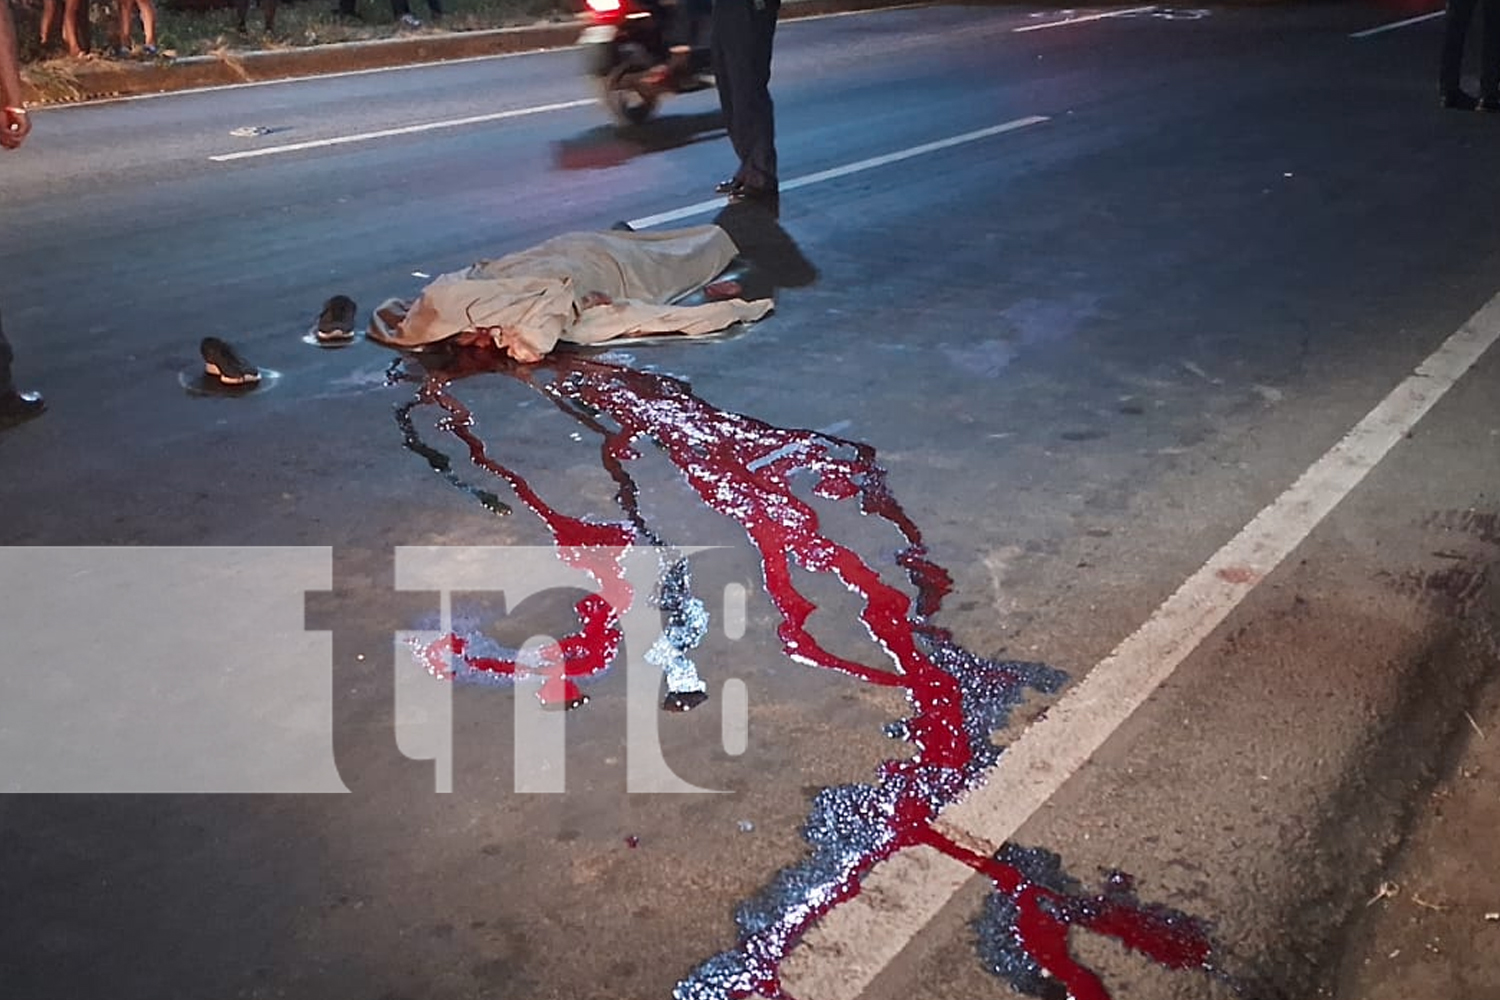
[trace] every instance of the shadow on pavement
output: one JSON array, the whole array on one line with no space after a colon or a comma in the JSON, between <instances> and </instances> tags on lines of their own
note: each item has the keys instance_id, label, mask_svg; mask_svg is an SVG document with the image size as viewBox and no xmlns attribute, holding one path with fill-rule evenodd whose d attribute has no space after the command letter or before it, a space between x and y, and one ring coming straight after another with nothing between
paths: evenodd
<instances>
[{"instance_id":1,"label":"shadow on pavement","mask_svg":"<svg viewBox=\"0 0 1500 1000\"><path fill-rule=\"evenodd\" d=\"M723 122L721 113L716 110L695 114L662 116L639 126L625 128L607 124L596 127L575 138L559 141L555 148L555 158L559 168L571 170L601 169L620 165L640 156L667 151L710 139L722 138Z\"/></svg>"},{"instance_id":2,"label":"shadow on pavement","mask_svg":"<svg viewBox=\"0 0 1500 1000\"><path fill-rule=\"evenodd\" d=\"M713 222L728 233L740 251L739 257L748 265L738 279L743 287L743 296L748 299L772 297L778 289L808 287L818 280L819 272L779 223L774 215L753 203L730 204L715 217Z\"/></svg>"}]
</instances>

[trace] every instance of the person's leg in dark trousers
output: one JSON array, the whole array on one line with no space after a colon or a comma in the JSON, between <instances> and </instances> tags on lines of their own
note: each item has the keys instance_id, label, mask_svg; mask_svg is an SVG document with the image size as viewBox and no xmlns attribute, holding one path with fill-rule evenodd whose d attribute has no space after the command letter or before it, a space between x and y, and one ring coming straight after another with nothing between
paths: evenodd
<instances>
[{"instance_id":1,"label":"person's leg in dark trousers","mask_svg":"<svg viewBox=\"0 0 1500 1000\"><path fill-rule=\"evenodd\" d=\"M1500 112L1500 0L1479 0L1482 35L1480 109L1489 112Z\"/></svg>"},{"instance_id":2,"label":"person's leg in dark trousers","mask_svg":"<svg viewBox=\"0 0 1500 1000\"><path fill-rule=\"evenodd\" d=\"M734 36L735 30L742 27L741 22L728 11L731 5L738 6L741 0L718 0L713 5L711 20L711 62L716 80L716 86L724 124L737 156L741 156L733 125L735 116L735 79L730 71L729 64L734 57L731 53L739 43ZM721 191L727 192L734 186L744 182L738 169L732 177L719 185Z\"/></svg>"},{"instance_id":3,"label":"person's leg in dark trousers","mask_svg":"<svg viewBox=\"0 0 1500 1000\"><path fill-rule=\"evenodd\" d=\"M691 68L696 73L712 73L712 59L710 49L713 0L679 0L680 7L679 15L684 17L688 27L686 44L690 47L692 54Z\"/></svg>"},{"instance_id":4,"label":"person's leg in dark trousers","mask_svg":"<svg viewBox=\"0 0 1500 1000\"><path fill-rule=\"evenodd\" d=\"M45 409L45 403L39 393L17 393L13 380L12 370L13 352L4 334L3 323L0 323L0 429L4 429L41 414Z\"/></svg>"},{"instance_id":5,"label":"person's leg in dark trousers","mask_svg":"<svg viewBox=\"0 0 1500 1000\"><path fill-rule=\"evenodd\" d=\"M685 0L671 0L671 2L651 2L645 5L652 12L661 28L661 35L669 54L668 66L671 77L681 79L692 70L693 22L692 13Z\"/></svg>"},{"instance_id":6,"label":"person's leg in dark trousers","mask_svg":"<svg viewBox=\"0 0 1500 1000\"><path fill-rule=\"evenodd\" d=\"M1444 34L1440 66L1439 87L1441 101L1444 107L1463 109L1472 109L1476 103L1474 98L1461 89L1461 77L1463 60L1468 33L1478 0L1447 0Z\"/></svg>"},{"instance_id":7,"label":"person's leg in dark trousers","mask_svg":"<svg viewBox=\"0 0 1500 1000\"><path fill-rule=\"evenodd\" d=\"M4 334L3 321L0 321L0 398L7 397L15 392L12 370L13 358L13 352Z\"/></svg>"},{"instance_id":8,"label":"person's leg in dark trousers","mask_svg":"<svg viewBox=\"0 0 1500 1000\"><path fill-rule=\"evenodd\" d=\"M778 189L777 157L775 145L774 106L769 90L774 33L779 12L779 0L715 0L713 7L713 65L728 136L741 165L734 175L740 191L750 196L774 196Z\"/></svg>"}]
</instances>

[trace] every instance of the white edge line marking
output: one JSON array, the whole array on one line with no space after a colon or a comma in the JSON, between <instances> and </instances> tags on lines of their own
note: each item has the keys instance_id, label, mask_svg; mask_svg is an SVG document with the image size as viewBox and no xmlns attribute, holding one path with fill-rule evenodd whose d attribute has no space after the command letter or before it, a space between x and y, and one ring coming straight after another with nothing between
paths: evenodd
<instances>
[{"instance_id":1,"label":"white edge line marking","mask_svg":"<svg viewBox=\"0 0 1500 1000\"><path fill-rule=\"evenodd\" d=\"M887 165L930 153L1021 129L1051 120L1046 116L1033 115L958 135L796 178L782 183L779 189L784 192ZM677 221L722 208L725 204L723 197L692 204L676 209L628 221L628 225L637 230Z\"/></svg>"},{"instance_id":2,"label":"white edge line marking","mask_svg":"<svg viewBox=\"0 0 1500 1000\"><path fill-rule=\"evenodd\" d=\"M411 71L562 52L579 51L583 46L575 45L534 48L515 51L341 71L220 84L153 93L106 97L54 105L36 105L31 110L56 111L211 93L217 91L287 85L384 73ZM784 31L786 25L802 22L932 7L935 0L860 10L801 16L785 17L779 27ZM580 34L584 25L580 20L579 28Z\"/></svg>"},{"instance_id":3,"label":"white edge line marking","mask_svg":"<svg viewBox=\"0 0 1500 1000\"><path fill-rule=\"evenodd\" d=\"M1353 39L1360 39L1434 19L1445 15L1446 10L1439 10L1434 12L1408 18L1402 20L1357 32L1352 33L1348 36Z\"/></svg>"},{"instance_id":4,"label":"white edge line marking","mask_svg":"<svg viewBox=\"0 0 1500 1000\"><path fill-rule=\"evenodd\" d=\"M1013 28L1013 33L1022 33L1063 27L1138 13L1151 12L1157 10L1157 5L1150 5L1109 11L1057 21L1034 24Z\"/></svg>"},{"instance_id":5,"label":"white edge line marking","mask_svg":"<svg viewBox=\"0 0 1500 1000\"><path fill-rule=\"evenodd\" d=\"M401 127L240 151L231 153L213 155L207 158L214 162L227 162L368 141L376 139L420 133L576 108L594 104L597 100L590 98L504 111L469 117L430 122Z\"/></svg>"},{"instance_id":6,"label":"white edge line marking","mask_svg":"<svg viewBox=\"0 0 1500 1000\"><path fill-rule=\"evenodd\" d=\"M1482 356L1500 337L1500 297L1498 293L1290 486L1193 574L1136 630L1006 749L984 784L942 813L935 824L940 833L976 851L991 853L1020 829L1275 567L1287 557ZM807 955L792 978L790 960L783 972L788 993L811 1000L854 1000L967 880L958 861L916 858L895 867L899 853L871 874L891 865L894 877L882 877L879 891L865 891L827 916L804 938ZM910 873L925 867L932 882L925 886L911 881Z\"/></svg>"}]
</instances>

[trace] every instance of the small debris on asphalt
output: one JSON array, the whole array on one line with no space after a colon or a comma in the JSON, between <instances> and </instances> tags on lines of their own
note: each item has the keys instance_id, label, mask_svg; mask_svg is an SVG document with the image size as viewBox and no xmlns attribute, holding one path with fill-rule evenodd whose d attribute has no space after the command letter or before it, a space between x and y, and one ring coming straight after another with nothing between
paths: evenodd
<instances>
[{"instance_id":1,"label":"small debris on asphalt","mask_svg":"<svg viewBox=\"0 0 1500 1000\"><path fill-rule=\"evenodd\" d=\"M1413 892L1411 898L1413 903L1424 908L1440 912L1446 911L1448 906L1441 904L1431 903L1422 899L1419 894Z\"/></svg>"},{"instance_id":2,"label":"small debris on asphalt","mask_svg":"<svg viewBox=\"0 0 1500 1000\"><path fill-rule=\"evenodd\" d=\"M630 835L624 838L624 841L627 846L632 849L637 848L640 842L638 837L634 835Z\"/></svg>"},{"instance_id":3,"label":"small debris on asphalt","mask_svg":"<svg viewBox=\"0 0 1500 1000\"><path fill-rule=\"evenodd\" d=\"M740 820L737 825L740 832L746 833L754 831L754 823L748 820Z\"/></svg>"},{"instance_id":4,"label":"small debris on asphalt","mask_svg":"<svg viewBox=\"0 0 1500 1000\"><path fill-rule=\"evenodd\" d=\"M1500 922L1500 912L1488 912L1484 914L1484 920L1490 922Z\"/></svg>"},{"instance_id":5,"label":"small debris on asphalt","mask_svg":"<svg viewBox=\"0 0 1500 1000\"><path fill-rule=\"evenodd\" d=\"M1468 711L1465 711L1464 714L1470 725L1479 736L1481 740L1485 739L1485 735L1483 731Z\"/></svg>"},{"instance_id":6,"label":"small debris on asphalt","mask_svg":"<svg viewBox=\"0 0 1500 1000\"><path fill-rule=\"evenodd\" d=\"M1384 899L1394 897L1400 892L1400 887L1396 883L1387 881L1381 883L1375 895L1367 902L1366 907L1370 906Z\"/></svg>"},{"instance_id":7,"label":"small debris on asphalt","mask_svg":"<svg viewBox=\"0 0 1500 1000\"><path fill-rule=\"evenodd\" d=\"M237 137L252 137L261 136L271 133L270 127L256 125L258 126L245 126L236 128L230 131L230 135Z\"/></svg>"}]
</instances>

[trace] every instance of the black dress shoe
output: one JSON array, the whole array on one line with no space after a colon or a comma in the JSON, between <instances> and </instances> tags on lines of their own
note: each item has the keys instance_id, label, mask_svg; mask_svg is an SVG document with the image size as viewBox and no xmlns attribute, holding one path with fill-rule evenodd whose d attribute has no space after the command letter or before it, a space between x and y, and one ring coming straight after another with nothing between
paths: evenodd
<instances>
[{"instance_id":1,"label":"black dress shoe","mask_svg":"<svg viewBox=\"0 0 1500 1000\"><path fill-rule=\"evenodd\" d=\"M737 177L733 177L721 181L715 185L715 192L720 194L733 195L739 190L744 187L744 182Z\"/></svg>"},{"instance_id":2,"label":"black dress shoe","mask_svg":"<svg viewBox=\"0 0 1500 1000\"><path fill-rule=\"evenodd\" d=\"M1440 103L1443 108L1461 110L1475 110L1478 106L1480 101L1472 95L1460 89L1444 92L1441 96Z\"/></svg>"},{"instance_id":3,"label":"black dress shoe","mask_svg":"<svg viewBox=\"0 0 1500 1000\"><path fill-rule=\"evenodd\" d=\"M0 430L9 428L41 415L46 409L45 401L38 392L12 392L0 397Z\"/></svg>"}]
</instances>

